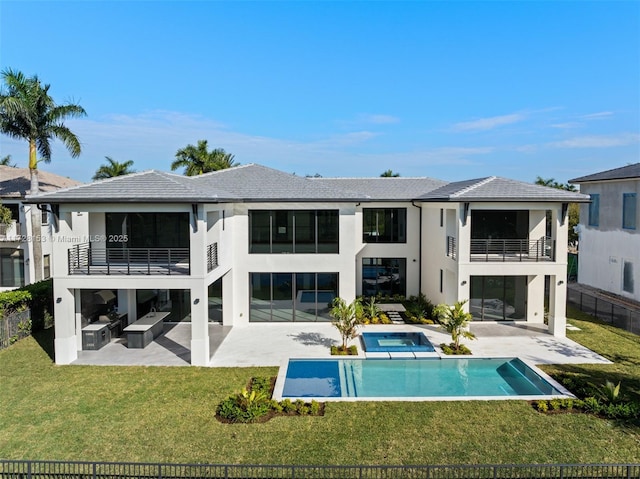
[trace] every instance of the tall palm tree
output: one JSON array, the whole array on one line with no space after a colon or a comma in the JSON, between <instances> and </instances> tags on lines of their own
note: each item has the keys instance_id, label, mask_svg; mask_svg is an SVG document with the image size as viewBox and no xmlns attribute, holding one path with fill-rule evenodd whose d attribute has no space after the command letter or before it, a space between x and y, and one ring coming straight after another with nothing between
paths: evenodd
<instances>
[{"instance_id":1,"label":"tall palm tree","mask_svg":"<svg viewBox=\"0 0 640 479\"><path fill-rule=\"evenodd\" d=\"M51 159L51 141L56 138L63 142L72 157L78 157L82 151L78 137L64 124L64 119L85 116L86 112L80 105L72 103L58 105L49 94L50 85L42 83L36 75L27 77L21 72L6 68L1 74L4 84L0 94L0 132L14 138L29 141L29 164L31 183L31 195L39 192L37 151L43 162L48 163ZM35 281L42 279L42 245L37 241L33 243L34 255ZM33 206L31 209L32 233L37 238L41 233L41 212Z\"/></svg>"},{"instance_id":2,"label":"tall palm tree","mask_svg":"<svg viewBox=\"0 0 640 479\"><path fill-rule=\"evenodd\" d=\"M189 145L182 149L176 151L176 159L171 165L171 170L175 170L183 167L185 168L184 174L187 176L195 176L210 172L233 167L238 165L233 159L235 155L225 152L223 148L214 149L208 152L207 145L207 140L199 140L197 146Z\"/></svg>"},{"instance_id":3,"label":"tall palm tree","mask_svg":"<svg viewBox=\"0 0 640 479\"><path fill-rule=\"evenodd\" d=\"M114 160L110 156L105 156L108 163L100 166L96 172L92 179L95 180L105 179L129 174L136 172L130 168L133 166L133 160L129 160L122 163Z\"/></svg>"}]
</instances>

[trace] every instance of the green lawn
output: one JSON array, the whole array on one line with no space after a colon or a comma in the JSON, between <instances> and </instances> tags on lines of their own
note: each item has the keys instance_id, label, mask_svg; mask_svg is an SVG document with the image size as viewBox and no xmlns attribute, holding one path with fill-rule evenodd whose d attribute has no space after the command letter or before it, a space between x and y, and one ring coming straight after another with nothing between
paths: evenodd
<instances>
[{"instance_id":1,"label":"green lawn","mask_svg":"<svg viewBox=\"0 0 640 479\"><path fill-rule=\"evenodd\" d=\"M217 403L246 384L251 376L275 375L276 368L237 368L54 366L49 356L51 337L28 338L0 352L0 458L14 459L289 464L446 464L463 463L640 462L640 426L624 425L582 414L542 415L524 401L396 403L392 402L327 403L325 417L280 417L259 425L221 424L213 417ZM584 320L570 320L583 331L570 333L572 338L616 361L615 365L563 366L546 367L546 371L586 374L596 382L607 378L621 381L629 394L640 396L640 337Z\"/></svg>"}]
</instances>

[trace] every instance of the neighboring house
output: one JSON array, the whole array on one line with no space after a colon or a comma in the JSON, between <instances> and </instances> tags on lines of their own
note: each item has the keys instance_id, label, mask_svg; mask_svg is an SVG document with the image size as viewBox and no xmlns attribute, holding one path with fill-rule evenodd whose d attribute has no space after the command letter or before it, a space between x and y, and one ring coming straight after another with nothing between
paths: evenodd
<instances>
[{"instance_id":1,"label":"neighboring house","mask_svg":"<svg viewBox=\"0 0 640 479\"><path fill-rule=\"evenodd\" d=\"M0 203L11 210L13 219L9 225L0 225L0 291L17 288L35 282L35 263L42 264L41 277L45 279L51 276L52 228L50 221L50 209L46 204L36 205L22 202L30 189L30 170L26 169L0 165ZM63 188L79 185L79 182L47 172L39 170L40 190L44 192L48 192ZM40 208L42 221L42 228L40 236L33 235L31 225L31 208ZM42 261L36 262L32 260L34 255L34 244L37 240L42 246Z\"/></svg>"},{"instance_id":2,"label":"neighboring house","mask_svg":"<svg viewBox=\"0 0 640 479\"><path fill-rule=\"evenodd\" d=\"M449 183L428 178L306 178L251 164L194 177L147 171L31 197L31 202L51 204L57 220L54 245L55 348L57 364L73 362L82 346L82 332L96 316L116 309L119 316L127 315L127 324L153 310L170 322L191 322L191 363L208 366L210 359L208 323L215 320L234 327L252 323L329 321L329 304L338 296L350 301L358 295L426 295L434 304L467 299L475 320L513 320L543 325L546 301L549 306L549 332L564 337L567 258L567 203L588 200L584 195L496 177ZM76 229L75 215L88 216L89 236Z\"/></svg>"},{"instance_id":3,"label":"neighboring house","mask_svg":"<svg viewBox=\"0 0 640 479\"><path fill-rule=\"evenodd\" d=\"M640 208L638 208L638 198L640 194L640 163L625 166L573 179L569 182L579 184L581 193L588 194L591 199L590 203L582 205L580 211L578 281L583 284L629 298L640 302Z\"/></svg>"}]
</instances>

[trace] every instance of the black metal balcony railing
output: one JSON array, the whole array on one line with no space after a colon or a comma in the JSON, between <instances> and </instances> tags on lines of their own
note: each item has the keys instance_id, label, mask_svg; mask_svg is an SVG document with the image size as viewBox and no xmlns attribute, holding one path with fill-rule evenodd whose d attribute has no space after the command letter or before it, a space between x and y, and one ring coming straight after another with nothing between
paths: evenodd
<instances>
[{"instance_id":1,"label":"black metal balcony railing","mask_svg":"<svg viewBox=\"0 0 640 479\"><path fill-rule=\"evenodd\" d=\"M91 243L83 243L71 247L68 252L68 269L70 275L190 275L190 257L189 248L116 248L108 249L92 247Z\"/></svg>"},{"instance_id":2,"label":"black metal balcony railing","mask_svg":"<svg viewBox=\"0 0 640 479\"><path fill-rule=\"evenodd\" d=\"M453 258L451 259L456 260L457 253L456 250L456 241L455 237L449 236L447 236L447 256Z\"/></svg>"},{"instance_id":3,"label":"black metal balcony railing","mask_svg":"<svg viewBox=\"0 0 640 479\"><path fill-rule=\"evenodd\" d=\"M218 266L218 250L217 243L214 243L207 246L207 272L210 272Z\"/></svg>"},{"instance_id":4,"label":"black metal balcony railing","mask_svg":"<svg viewBox=\"0 0 640 479\"><path fill-rule=\"evenodd\" d=\"M4 240L9 241L15 240L17 237L21 236L21 224L15 221L10 222L12 223L6 224L0 224L0 240Z\"/></svg>"},{"instance_id":5,"label":"black metal balcony railing","mask_svg":"<svg viewBox=\"0 0 640 479\"><path fill-rule=\"evenodd\" d=\"M544 261L555 261L555 240L548 237L543 237L537 240L519 239L472 239L470 247L471 257L471 261L481 261L485 262L500 261L504 262L515 261L531 261L535 262Z\"/></svg>"}]
</instances>

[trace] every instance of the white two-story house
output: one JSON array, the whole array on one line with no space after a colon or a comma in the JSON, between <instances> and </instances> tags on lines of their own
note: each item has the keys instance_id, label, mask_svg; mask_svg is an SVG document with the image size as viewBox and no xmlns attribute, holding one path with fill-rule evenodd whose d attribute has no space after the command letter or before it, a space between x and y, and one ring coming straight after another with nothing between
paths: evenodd
<instances>
[{"instance_id":1,"label":"white two-story house","mask_svg":"<svg viewBox=\"0 0 640 479\"><path fill-rule=\"evenodd\" d=\"M640 302L640 208L638 208L638 198L640 194L640 163L621 167L569 180L573 183L580 184L580 192L590 196L590 203L582 205L580 212L578 281L583 284L625 297Z\"/></svg>"},{"instance_id":2,"label":"white two-story house","mask_svg":"<svg viewBox=\"0 0 640 479\"><path fill-rule=\"evenodd\" d=\"M30 169L0 165L0 203L11 211L13 220L8 224L0 224L0 291L15 289L42 279L50 278L52 271L51 248L52 228L50 221L50 208L45 204L27 204L24 200L30 189ZM39 185L42 193L81 184L79 182L44 171L39 171ZM32 225L31 208L38 208L38 214L41 219L41 227L39 233L35 233Z\"/></svg>"},{"instance_id":3,"label":"white two-story house","mask_svg":"<svg viewBox=\"0 0 640 479\"><path fill-rule=\"evenodd\" d=\"M54 250L55 342L56 362L63 365L74 361L83 347L82 332L99 312L96 303L117 307L119 317L127 316L126 324L157 312L168 322L185 322L191 325L191 363L208 366L210 359L208 324L215 320L234 327L255 323L329 321L329 304L337 296L349 301L359 295L425 295L434 303L466 300L475 320L509 320L543 324L548 302L550 334L564 336L567 257L567 203L588 200L588 196L495 177L451 183L428 178L304 178L252 164L189 178L152 170L31 197L32 202L51 204L55 217ZM79 215L88 221L88 234L76 229L75 219Z\"/></svg>"}]
</instances>

